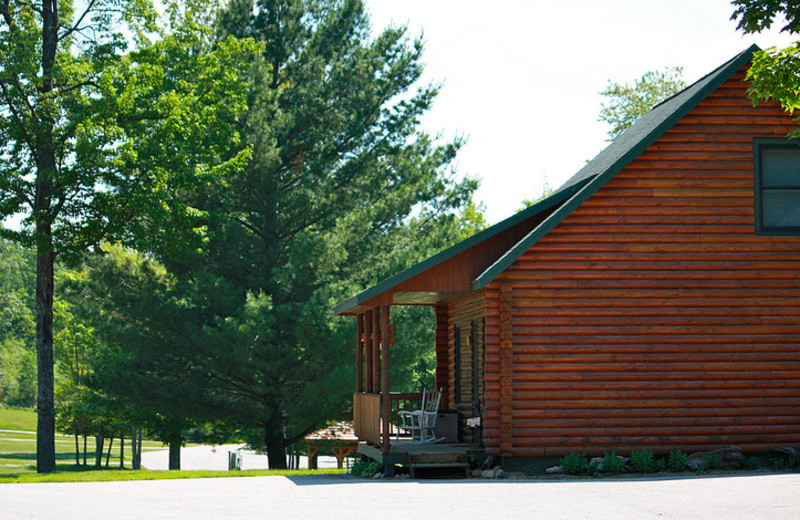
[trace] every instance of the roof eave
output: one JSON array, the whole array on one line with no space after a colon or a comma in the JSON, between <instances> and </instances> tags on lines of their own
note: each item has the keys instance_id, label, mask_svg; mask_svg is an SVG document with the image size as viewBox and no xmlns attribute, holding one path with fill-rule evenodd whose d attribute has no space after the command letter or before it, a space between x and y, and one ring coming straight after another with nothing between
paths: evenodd
<instances>
[{"instance_id":1,"label":"roof eave","mask_svg":"<svg viewBox=\"0 0 800 520\"><path fill-rule=\"evenodd\" d=\"M333 309L334 315L340 315L348 312L417 275L490 238L524 221L565 202L577 192L583 184L579 183L554 194L494 225L480 232L385 280L357 294L338 303Z\"/></svg>"}]
</instances>

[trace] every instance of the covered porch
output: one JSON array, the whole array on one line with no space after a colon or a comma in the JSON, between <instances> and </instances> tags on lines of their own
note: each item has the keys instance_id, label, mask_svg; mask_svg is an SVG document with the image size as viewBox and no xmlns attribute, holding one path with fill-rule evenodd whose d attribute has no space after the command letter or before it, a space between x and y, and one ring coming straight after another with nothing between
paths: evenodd
<instances>
[{"instance_id":1,"label":"covered porch","mask_svg":"<svg viewBox=\"0 0 800 520\"><path fill-rule=\"evenodd\" d=\"M444 464L468 468L467 453L471 446L458 443L458 431L457 418L453 417L452 432L447 435L440 433L444 440L437 443L413 443L408 433L398 429L399 411L420 409L423 395L419 392L390 392L391 332L391 308L388 304L365 309L356 314L356 391L353 396L354 433L360 441L358 452L384 465L387 472L391 472L395 464L406 465L413 469L434 464ZM437 368L441 365L445 368L436 372L436 385L443 393L440 409L447 406L447 387L446 356L447 338L437 334Z\"/></svg>"}]
</instances>

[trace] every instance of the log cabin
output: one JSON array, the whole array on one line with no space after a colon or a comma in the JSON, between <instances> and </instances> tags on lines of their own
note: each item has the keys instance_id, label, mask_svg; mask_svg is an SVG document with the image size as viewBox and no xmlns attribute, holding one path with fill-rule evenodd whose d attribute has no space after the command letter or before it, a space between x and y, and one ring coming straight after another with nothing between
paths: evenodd
<instances>
[{"instance_id":1,"label":"log cabin","mask_svg":"<svg viewBox=\"0 0 800 520\"><path fill-rule=\"evenodd\" d=\"M596 456L612 450L624 455L641 448L663 453L676 449L691 452L737 444L746 452L766 452L775 444L800 444L800 145L786 136L798 126L776 102L751 102L745 75L757 46L753 46L648 112L549 197L458 244L336 305L335 314L356 316L356 386L354 416L357 436L391 454L390 421L395 397L388 389L389 343L380 330L388 330L392 305L429 305L435 309L436 386L445 389L444 406L458 410L459 440L482 445L486 453L509 462L581 452Z\"/></svg>"}]
</instances>

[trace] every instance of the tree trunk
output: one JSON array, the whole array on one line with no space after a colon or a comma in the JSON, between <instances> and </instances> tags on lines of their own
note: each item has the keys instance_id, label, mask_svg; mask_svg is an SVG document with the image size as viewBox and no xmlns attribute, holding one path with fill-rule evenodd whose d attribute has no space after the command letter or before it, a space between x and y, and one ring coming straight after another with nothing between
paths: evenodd
<instances>
[{"instance_id":1,"label":"tree trunk","mask_svg":"<svg viewBox=\"0 0 800 520\"><path fill-rule=\"evenodd\" d=\"M48 473L55 471L55 423L54 390L53 331L53 292L54 288L52 243L51 228L49 224L37 223L37 281L36 296L37 314L36 335L38 382L37 419L37 472Z\"/></svg>"},{"instance_id":2,"label":"tree trunk","mask_svg":"<svg viewBox=\"0 0 800 520\"><path fill-rule=\"evenodd\" d=\"M124 431L119 435L121 435L120 448L120 468L124 468L124 456L125 456L124 452L124 448L125 442Z\"/></svg>"},{"instance_id":3,"label":"tree trunk","mask_svg":"<svg viewBox=\"0 0 800 520\"><path fill-rule=\"evenodd\" d=\"M51 206L56 170L56 149L53 136L55 120L48 110L49 102L43 102L37 131L37 160L36 191L33 203L33 216L36 228L37 270L36 302L37 308L36 340L38 377L37 422L37 472L42 473L55 472L55 434L53 336L53 269L54 259ZM44 101L49 98L54 86L53 73L58 42L58 0L42 0L42 84L40 88L40 99Z\"/></svg>"},{"instance_id":4,"label":"tree trunk","mask_svg":"<svg viewBox=\"0 0 800 520\"><path fill-rule=\"evenodd\" d=\"M80 466L80 454L79 435L76 429L75 434L75 443L76 451L75 455L76 459L76 466Z\"/></svg>"},{"instance_id":5,"label":"tree trunk","mask_svg":"<svg viewBox=\"0 0 800 520\"><path fill-rule=\"evenodd\" d=\"M137 444L138 440L138 428L134 426L131 429L131 440L132 462L132 466L134 470L141 470L140 459L140 448Z\"/></svg>"},{"instance_id":6,"label":"tree trunk","mask_svg":"<svg viewBox=\"0 0 800 520\"><path fill-rule=\"evenodd\" d=\"M141 428L136 429L138 433L137 444L137 450L136 469L141 469L141 464L142 444L143 432Z\"/></svg>"},{"instance_id":7,"label":"tree trunk","mask_svg":"<svg viewBox=\"0 0 800 520\"><path fill-rule=\"evenodd\" d=\"M110 440L106 456L105 467L108 468L109 466L110 457L112 449L114 437L111 437Z\"/></svg>"},{"instance_id":8,"label":"tree trunk","mask_svg":"<svg viewBox=\"0 0 800 520\"><path fill-rule=\"evenodd\" d=\"M99 424L99 430L96 437L96 446L95 463L95 467L99 468L101 467L104 441L103 423L102 420Z\"/></svg>"},{"instance_id":9,"label":"tree trunk","mask_svg":"<svg viewBox=\"0 0 800 520\"><path fill-rule=\"evenodd\" d=\"M182 443L182 439L179 433L178 435L175 435L169 439L169 470L180 470L180 451Z\"/></svg>"},{"instance_id":10,"label":"tree trunk","mask_svg":"<svg viewBox=\"0 0 800 520\"><path fill-rule=\"evenodd\" d=\"M284 442L283 433L280 425L274 426L271 424L265 428L265 444L267 450L269 469L287 469L287 465Z\"/></svg>"},{"instance_id":11,"label":"tree trunk","mask_svg":"<svg viewBox=\"0 0 800 520\"><path fill-rule=\"evenodd\" d=\"M87 464L87 435L83 435L83 465L86 466Z\"/></svg>"}]
</instances>

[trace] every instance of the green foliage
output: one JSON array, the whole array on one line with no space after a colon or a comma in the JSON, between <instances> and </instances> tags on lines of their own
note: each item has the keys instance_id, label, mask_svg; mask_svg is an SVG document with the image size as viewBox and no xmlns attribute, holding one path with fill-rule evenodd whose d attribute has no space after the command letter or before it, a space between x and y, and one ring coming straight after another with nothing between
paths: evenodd
<instances>
[{"instance_id":1,"label":"green foliage","mask_svg":"<svg viewBox=\"0 0 800 520\"><path fill-rule=\"evenodd\" d=\"M585 454L579 453L570 453L560 459L560 465L564 468L564 472L571 475L575 475L583 473L586 469L588 465L588 460Z\"/></svg>"},{"instance_id":2,"label":"green foliage","mask_svg":"<svg viewBox=\"0 0 800 520\"><path fill-rule=\"evenodd\" d=\"M800 107L800 42L795 42L785 49L771 48L754 53L752 64L747 73L747 78L751 83L748 91L755 105L760 101L775 100L789 113L794 114ZM775 19L783 17L787 22L781 31L795 34L800 32L800 3L796 0L733 0L735 8L731 19L738 20L737 28L745 33L757 33L769 28ZM793 130L789 135L793 137L800 137L800 130ZM794 119L800 123L800 118Z\"/></svg>"},{"instance_id":3,"label":"green foliage","mask_svg":"<svg viewBox=\"0 0 800 520\"><path fill-rule=\"evenodd\" d=\"M25 345L22 341L9 339L0 344L0 370L3 374L0 378L0 388L3 403L9 406L20 407L35 407L37 390L36 351Z\"/></svg>"},{"instance_id":4,"label":"green foliage","mask_svg":"<svg viewBox=\"0 0 800 520\"><path fill-rule=\"evenodd\" d=\"M635 472L642 473L647 473L655 471L655 458L652 451L645 449L643 450L636 450L631 453L631 464Z\"/></svg>"},{"instance_id":5,"label":"green foliage","mask_svg":"<svg viewBox=\"0 0 800 520\"><path fill-rule=\"evenodd\" d=\"M35 406L37 385L36 364L36 355L34 343L36 306L34 297L35 261L31 250L0 238L0 373L4 374L0 379L0 402L10 406L27 407Z\"/></svg>"},{"instance_id":6,"label":"green foliage","mask_svg":"<svg viewBox=\"0 0 800 520\"><path fill-rule=\"evenodd\" d=\"M796 0L732 0L732 4L735 8L730 20L738 20L736 28L746 33L757 33L770 28L776 18L785 18L787 24L781 28L781 32L800 33L800 2Z\"/></svg>"},{"instance_id":7,"label":"green foliage","mask_svg":"<svg viewBox=\"0 0 800 520\"><path fill-rule=\"evenodd\" d=\"M668 461L668 465L670 469L674 471L679 472L685 471L687 466L688 460L688 455L684 453L680 450L676 450L669 453Z\"/></svg>"},{"instance_id":8,"label":"green foliage","mask_svg":"<svg viewBox=\"0 0 800 520\"><path fill-rule=\"evenodd\" d=\"M663 458L657 458L654 462L654 471L656 472L660 472L665 470L667 465L667 460Z\"/></svg>"},{"instance_id":9,"label":"green foliage","mask_svg":"<svg viewBox=\"0 0 800 520\"><path fill-rule=\"evenodd\" d=\"M546 175L543 175L543 179L542 186L540 194L536 197L530 198L524 198L522 202L522 207L519 211L531 206L547 198L555 192L555 188L551 186Z\"/></svg>"},{"instance_id":10,"label":"green foliage","mask_svg":"<svg viewBox=\"0 0 800 520\"><path fill-rule=\"evenodd\" d=\"M745 461L745 468L748 470L755 470L759 468L760 464L760 459L756 456L749 456Z\"/></svg>"},{"instance_id":11,"label":"green foliage","mask_svg":"<svg viewBox=\"0 0 800 520\"><path fill-rule=\"evenodd\" d=\"M659 103L684 89L686 85L682 78L683 67L673 67L660 71L648 71L641 78L634 80L633 84L608 83L607 88L599 94L605 96L608 102L602 104L598 120L609 124L613 127L609 132L609 140L613 140L627 128L633 124L638 117L647 112Z\"/></svg>"},{"instance_id":12,"label":"green foliage","mask_svg":"<svg viewBox=\"0 0 800 520\"><path fill-rule=\"evenodd\" d=\"M783 455L774 455L769 458L771 464L774 470L779 472L786 471L791 468L791 464L789 458Z\"/></svg>"},{"instance_id":13,"label":"green foliage","mask_svg":"<svg viewBox=\"0 0 800 520\"><path fill-rule=\"evenodd\" d=\"M624 462L619 458L614 450L608 454L608 452L604 453L603 466L603 472L610 475L614 475L618 474L622 472L624 466Z\"/></svg>"},{"instance_id":14,"label":"green foliage","mask_svg":"<svg viewBox=\"0 0 800 520\"><path fill-rule=\"evenodd\" d=\"M354 463L350 470L350 473L356 476L360 476L368 478L371 478L381 470L381 465L377 462L370 462L361 460Z\"/></svg>"},{"instance_id":15,"label":"green foliage","mask_svg":"<svg viewBox=\"0 0 800 520\"><path fill-rule=\"evenodd\" d=\"M538 474L539 472L538 468L534 467L527 466L523 469L523 473L527 476L532 477Z\"/></svg>"},{"instance_id":16,"label":"green foliage","mask_svg":"<svg viewBox=\"0 0 800 520\"><path fill-rule=\"evenodd\" d=\"M713 453L707 458L704 465L705 469L711 470L720 469L722 465L723 460L722 455L717 453Z\"/></svg>"}]
</instances>

